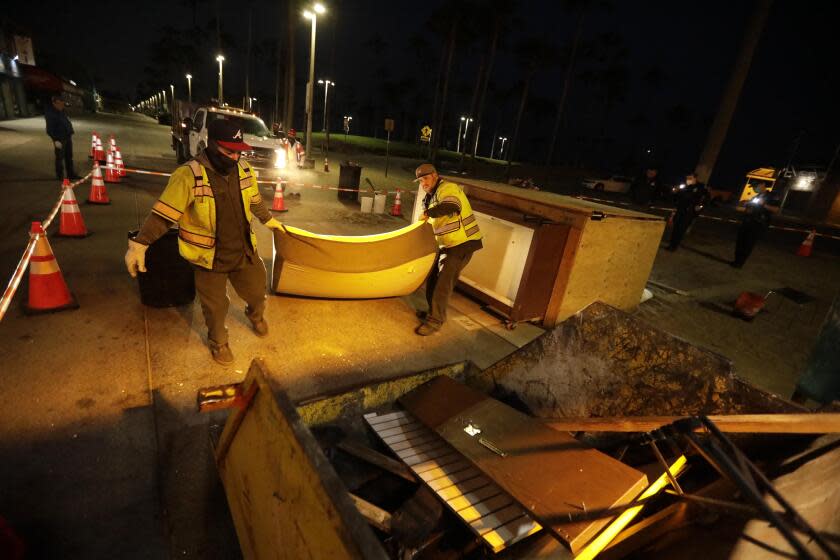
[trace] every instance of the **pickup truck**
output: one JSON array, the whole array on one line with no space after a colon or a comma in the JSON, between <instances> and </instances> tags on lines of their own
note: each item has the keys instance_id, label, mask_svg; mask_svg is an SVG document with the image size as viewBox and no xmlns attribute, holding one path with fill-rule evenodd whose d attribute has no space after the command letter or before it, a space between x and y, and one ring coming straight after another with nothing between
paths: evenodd
<instances>
[{"instance_id":1,"label":"pickup truck","mask_svg":"<svg viewBox=\"0 0 840 560\"><path fill-rule=\"evenodd\" d=\"M258 170L260 175L266 177L277 177L281 171L285 169L289 157L289 145L287 139L275 137L266 126L262 119L251 113L234 108L209 106L190 106L186 103L179 103L175 114L182 118L173 121L172 136L172 145L178 163L183 163L198 154L207 144L207 129L210 123L217 119L232 120L241 126L244 141L253 147L251 151L243 152L242 157Z\"/></svg>"}]
</instances>

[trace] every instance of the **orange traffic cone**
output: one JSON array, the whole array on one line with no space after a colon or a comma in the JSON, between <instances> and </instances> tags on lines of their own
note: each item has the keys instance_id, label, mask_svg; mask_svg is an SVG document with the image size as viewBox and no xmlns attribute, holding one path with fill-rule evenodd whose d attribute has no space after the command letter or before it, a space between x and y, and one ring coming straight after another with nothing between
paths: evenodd
<instances>
[{"instance_id":1,"label":"orange traffic cone","mask_svg":"<svg viewBox=\"0 0 840 560\"><path fill-rule=\"evenodd\" d=\"M816 229L812 229L808 234L805 240L801 244L797 250L796 255L802 257L807 257L811 256L816 233Z\"/></svg>"},{"instance_id":2,"label":"orange traffic cone","mask_svg":"<svg viewBox=\"0 0 840 560\"><path fill-rule=\"evenodd\" d=\"M92 140L91 147L89 155L89 159L93 159L95 157L95 153L97 144L97 134L94 130L92 133Z\"/></svg>"},{"instance_id":3,"label":"orange traffic cone","mask_svg":"<svg viewBox=\"0 0 840 560\"><path fill-rule=\"evenodd\" d=\"M112 183L119 183L120 179L114 165L114 157L112 152L109 152L106 157L106 161L105 182Z\"/></svg>"},{"instance_id":4,"label":"orange traffic cone","mask_svg":"<svg viewBox=\"0 0 840 560\"><path fill-rule=\"evenodd\" d=\"M89 233L86 227L83 219L73 190L68 179L64 179L62 187L64 190L64 194L61 208L60 223L58 236L67 237L86 237Z\"/></svg>"},{"instance_id":5,"label":"orange traffic cone","mask_svg":"<svg viewBox=\"0 0 840 560\"><path fill-rule=\"evenodd\" d=\"M329 166L328 159L325 155L324 162L324 172L329 172Z\"/></svg>"},{"instance_id":6,"label":"orange traffic cone","mask_svg":"<svg viewBox=\"0 0 840 560\"><path fill-rule=\"evenodd\" d=\"M110 135L109 144L109 152L113 154L116 150L117 149L116 142L115 138L113 134Z\"/></svg>"},{"instance_id":7,"label":"orange traffic cone","mask_svg":"<svg viewBox=\"0 0 840 560\"><path fill-rule=\"evenodd\" d=\"M279 181L276 183L275 194L273 199L272 208L273 211L283 212L287 211L284 204L283 185L283 181Z\"/></svg>"},{"instance_id":8,"label":"orange traffic cone","mask_svg":"<svg viewBox=\"0 0 840 560\"><path fill-rule=\"evenodd\" d=\"M121 153L118 148L115 153L115 168L117 173L119 177L126 177L126 172L125 167L122 158Z\"/></svg>"},{"instance_id":9,"label":"orange traffic cone","mask_svg":"<svg viewBox=\"0 0 840 560\"><path fill-rule=\"evenodd\" d=\"M401 202L401 196L400 189L396 189L396 196L395 201L390 213L391 216L397 216L402 217Z\"/></svg>"},{"instance_id":10,"label":"orange traffic cone","mask_svg":"<svg viewBox=\"0 0 840 560\"><path fill-rule=\"evenodd\" d=\"M107 194L106 188L103 180L101 168L97 160L94 165L91 187L87 203L92 204L110 204L110 200Z\"/></svg>"},{"instance_id":11,"label":"orange traffic cone","mask_svg":"<svg viewBox=\"0 0 840 560\"><path fill-rule=\"evenodd\" d=\"M94 153L94 160L104 163L105 161L105 153L103 147L101 138L97 135L96 142L96 147Z\"/></svg>"},{"instance_id":12,"label":"orange traffic cone","mask_svg":"<svg viewBox=\"0 0 840 560\"><path fill-rule=\"evenodd\" d=\"M31 258L29 269L29 292L28 303L25 307L25 311L30 314L79 308L78 304L69 290L57 263L40 222L32 222L31 235L38 235L34 252Z\"/></svg>"}]
</instances>

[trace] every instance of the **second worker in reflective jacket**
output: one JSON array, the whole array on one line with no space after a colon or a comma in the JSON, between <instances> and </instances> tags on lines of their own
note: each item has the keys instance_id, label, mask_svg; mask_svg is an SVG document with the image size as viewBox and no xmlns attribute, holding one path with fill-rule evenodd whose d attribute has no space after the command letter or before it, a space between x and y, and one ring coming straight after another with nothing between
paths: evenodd
<instances>
[{"instance_id":1,"label":"second worker in reflective jacket","mask_svg":"<svg viewBox=\"0 0 840 560\"><path fill-rule=\"evenodd\" d=\"M415 331L418 335L425 336L433 334L439 330L446 319L447 307L456 282L461 272L468 264L474 252L482 248L482 236L476 219L469 202L462 190L457 184L441 179L433 165L427 163L419 166L416 170L416 177L426 195L423 202L424 219L428 219L433 227L439 250L434 264L426 281L426 297L429 311L418 311L417 315L423 322Z\"/></svg>"}]
</instances>

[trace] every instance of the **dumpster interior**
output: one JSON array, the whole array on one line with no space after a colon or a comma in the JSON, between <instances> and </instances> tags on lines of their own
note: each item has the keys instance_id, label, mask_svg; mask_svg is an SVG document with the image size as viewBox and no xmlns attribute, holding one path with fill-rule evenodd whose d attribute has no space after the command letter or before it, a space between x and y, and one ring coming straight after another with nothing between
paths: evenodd
<instances>
[{"instance_id":1,"label":"dumpster interior","mask_svg":"<svg viewBox=\"0 0 840 560\"><path fill-rule=\"evenodd\" d=\"M691 558L755 558L768 557L837 558L840 550L840 415L830 409L814 414L738 379L725 359L656 330L632 316L602 304L594 304L483 372L468 362L339 391L297 403L291 422L307 427L328 467L389 558ZM240 402L247 388L242 383L226 393L208 392L198 402ZM223 475L230 503L232 493ZM242 541L241 520L236 529Z\"/></svg>"}]
</instances>

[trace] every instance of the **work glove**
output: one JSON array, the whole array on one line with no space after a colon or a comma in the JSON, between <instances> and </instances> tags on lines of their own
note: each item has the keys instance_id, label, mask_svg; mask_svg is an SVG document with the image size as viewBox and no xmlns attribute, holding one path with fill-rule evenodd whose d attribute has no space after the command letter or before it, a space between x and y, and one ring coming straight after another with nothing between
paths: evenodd
<instances>
[{"instance_id":1,"label":"work glove","mask_svg":"<svg viewBox=\"0 0 840 560\"><path fill-rule=\"evenodd\" d=\"M281 231L285 232L286 231L284 226L281 222L274 218L269 219L264 225L269 229Z\"/></svg>"},{"instance_id":2,"label":"work glove","mask_svg":"<svg viewBox=\"0 0 840 560\"><path fill-rule=\"evenodd\" d=\"M145 265L145 254L149 246L128 239L128 249L125 256L125 262L129 273L132 277L136 277L138 272L147 272Z\"/></svg>"},{"instance_id":3,"label":"work glove","mask_svg":"<svg viewBox=\"0 0 840 560\"><path fill-rule=\"evenodd\" d=\"M63 143L59 141L54 141L54 145L56 149L62 149Z\"/></svg>"}]
</instances>

